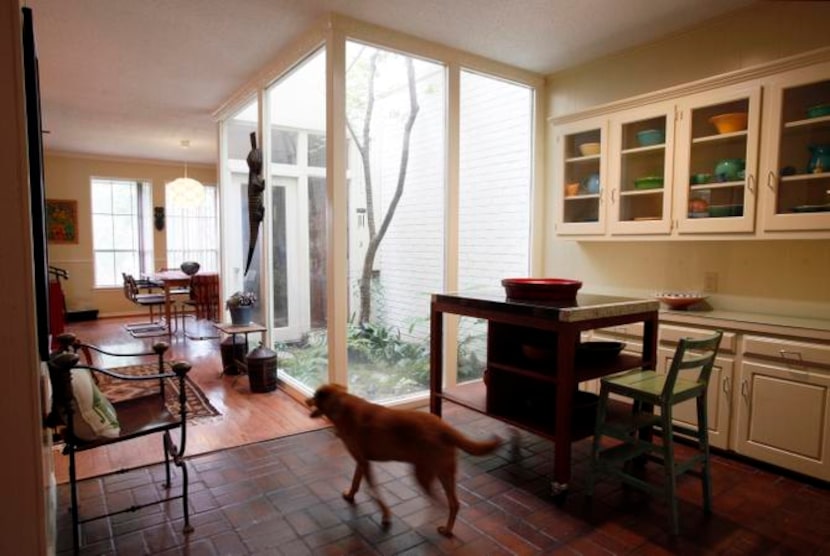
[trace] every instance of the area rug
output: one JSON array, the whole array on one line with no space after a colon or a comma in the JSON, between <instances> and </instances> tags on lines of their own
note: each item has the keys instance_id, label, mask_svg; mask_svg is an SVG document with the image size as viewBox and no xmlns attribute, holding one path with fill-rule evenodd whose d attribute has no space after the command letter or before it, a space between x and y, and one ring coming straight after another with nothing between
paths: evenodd
<instances>
[{"instance_id":1,"label":"area rug","mask_svg":"<svg viewBox=\"0 0 830 556\"><path fill-rule=\"evenodd\" d=\"M98 381L98 386L101 391L110 401L115 402L157 392L159 387L157 382L151 380L131 382L116 379L102 373L94 373ZM185 376L185 394L188 424L197 424L207 422L219 417L221 413L213 407L206 396L192 380ZM165 402L169 411L175 415L179 410L179 378L165 378ZM133 376L143 376L154 375L158 373L158 364L141 364L137 365L107 369L113 372L124 375ZM172 372L169 363L165 362L165 373Z\"/></svg>"}]
</instances>

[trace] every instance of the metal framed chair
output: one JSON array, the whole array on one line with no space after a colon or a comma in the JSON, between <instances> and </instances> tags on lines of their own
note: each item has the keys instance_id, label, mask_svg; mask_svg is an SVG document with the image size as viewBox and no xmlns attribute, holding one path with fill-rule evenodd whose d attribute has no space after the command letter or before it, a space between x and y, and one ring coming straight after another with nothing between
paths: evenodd
<instances>
[{"instance_id":1,"label":"metal framed chair","mask_svg":"<svg viewBox=\"0 0 830 556\"><path fill-rule=\"evenodd\" d=\"M184 524L183 533L187 534L193 531L190 521L188 501L188 471L185 458L187 413L185 378L191 367L188 362L170 362L163 359L169 345L162 342L154 344L151 352L123 354L112 353L92 345L81 343L73 334L62 334L57 339L60 348L50 356L49 371L52 388L52 407L46 424L53 427L64 444L63 453L69 457L69 475L74 553L79 553L81 541L81 524L177 499L182 499ZM181 492L155 501L114 510L98 516L81 518L79 509L76 453L155 433L161 433L165 467L165 489L171 489L171 462L180 469L182 478ZM106 375L114 380L135 383L139 381L158 383L158 389L143 395L112 403L120 429L114 437L79 438L84 435L76 429L79 414L82 410L77 393L73 387L73 375L84 368L95 376ZM157 370L156 374L139 376L122 374L90 364L93 352L112 357L127 356L133 364L137 358L151 357ZM178 397L178 410L171 410L165 402L165 381L171 379L177 381ZM177 445L170 433L179 430ZM80 365L79 352L84 355L86 364ZM96 413L100 411L101 402L95 400Z\"/></svg>"},{"instance_id":2,"label":"metal framed chair","mask_svg":"<svg viewBox=\"0 0 830 556\"><path fill-rule=\"evenodd\" d=\"M149 309L149 321L144 323L134 323L126 324L125 327L134 337L148 337L161 335L166 332L165 326L156 320L155 313L155 307L162 307L165 303L165 295L157 293L141 293L138 283L131 274L122 273L124 294L126 298L135 304Z\"/></svg>"},{"instance_id":3,"label":"metal framed chair","mask_svg":"<svg viewBox=\"0 0 830 556\"><path fill-rule=\"evenodd\" d=\"M588 496L592 496L596 479L600 474L609 474L629 485L663 497L668 504L671 529L675 535L679 530L676 484L677 476L689 472L702 478L704 512L711 513L711 481L707 418L707 391L709 380L723 333L718 331L709 337L697 340L686 338L680 340L668 371L664 374L649 369L637 369L603 378L601 384L587 489ZM697 429L673 424L672 406L691 399L696 401L698 424ZM656 485L635 474L635 460L654 459L664 465L664 485ZM682 461L675 461L673 433L680 433L697 439L699 452ZM611 394L631 399L633 403L631 415L622 421L608 419L607 405ZM621 441L607 448L602 446L602 437L609 437ZM651 433L655 428L661 430L661 443L653 442ZM659 415L653 411L659 408Z\"/></svg>"}]
</instances>

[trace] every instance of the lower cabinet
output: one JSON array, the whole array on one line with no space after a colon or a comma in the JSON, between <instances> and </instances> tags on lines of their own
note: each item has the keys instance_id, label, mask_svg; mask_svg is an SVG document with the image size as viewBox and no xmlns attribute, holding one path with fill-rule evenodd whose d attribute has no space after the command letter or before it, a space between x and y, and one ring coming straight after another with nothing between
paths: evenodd
<instances>
[{"instance_id":1,"label":"lower cabinet","mask_svg":"<svg viewBox=\"0 0 830 556\"><path fill-rule=\"evenodd\" d=\"M830 481L830 343L791 340L791 335L759 335L735 329L724 331L718 357L710 379L707 401L709 438L711 446L736 453L823 480ZM670 365L678 342L683 337L699 338L712 334L716 329L660 322L657 372L666 372ZM640 353L641 347L636 325L593 330L584 340L609 340L626 342L625 352ZM674 407L674 422L683 425L697 427L696 409L693 400ZM581 389L598 393L598 380L579 384Z\"/></svg>"},{"instance_id":2,"label":"lower cabinet","mask_svg":"<svg viewBox=\"0 0 830 556\"><path fill-rule=\"evenodd\" d=\"M743 360L738 369L738 404L735 416L737 421L735 449L738 453L824 480L830 480L830 346L811 342L797 342L759 336L745 336L743 344Z\"/></svg>"}]
</instances>

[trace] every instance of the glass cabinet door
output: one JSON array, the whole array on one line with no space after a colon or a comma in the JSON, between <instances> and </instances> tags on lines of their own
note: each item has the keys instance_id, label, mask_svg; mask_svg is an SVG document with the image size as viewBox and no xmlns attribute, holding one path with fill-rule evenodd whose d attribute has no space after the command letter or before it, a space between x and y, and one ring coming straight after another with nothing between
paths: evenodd
<instances>
[{"instance_id":1,"label":"glass cabinet door","mask_svg":"<svg viewBox=\"0 0 830 556\"><path fill-rule=\"evenodd\" d=\"M757 151L760 117L761 86L757 83L751 86L732 87L689 97L679 106L680 114L677 137L677 154L675 172L676 195L675 212L679 232L751 232L754 228L755 199L757 192Z\"/></svg>"},{"instance_id":2,"label":"glass cabinet door","mask_svg":"<svg viewBox=\"0 0 830 556\"><path fill-rule=\"evenodd\" d=\"M648 233L668 233L671 228L671 203L672 175L671 170L674 129L674 109L672 104L662 104L626 112L615 118L611 125L611 158L609 214L609 227L613 233L643 234Z\"/></svg>"},{"instance_id":3,"label":"glass cabinet door","mask_svg":"<svg viewBox=\"0 0 830 556\"><path fill-rule=\"evenodd\" d=\"M830 230L830 63L824 63L776 76L770 83L768 108L765 114L765 153L761 187L764 198L764 229L772 231L801 230Z\"/></svg>"},{"instance_id":4,"label":"glass cabinet door","mask_svg":"<svg viewBox=\"0 0 830 556\"><path fill-rule=\"evenodd\" d=\"M554 195L558 204L556 233L566 235L601 234L605 232L605 223L603 205L603 185L606 174L605 168L606 152L606 125L603 119L595 119L563 125L557 129L555 146L557 163L554 172Z\"/></svg>"}]
</instances>

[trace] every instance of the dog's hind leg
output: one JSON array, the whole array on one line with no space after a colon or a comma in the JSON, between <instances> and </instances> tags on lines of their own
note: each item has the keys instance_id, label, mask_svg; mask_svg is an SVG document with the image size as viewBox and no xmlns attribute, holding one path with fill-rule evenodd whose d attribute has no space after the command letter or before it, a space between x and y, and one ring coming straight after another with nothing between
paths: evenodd
<instances>
[{"instance_id":1,"label":"dog's hind leg","mask_svg":"<svg viewBox=\"0 0 830 556\"><path fill-rule=\"evenodd\" d=\"M449 537L453 536L452 531L460 505L456 493L455 472L454 468L450 473L444 472L438 474L439 479L445 491L447 499L449 511L448 519L445 526L439 526L437 529L440 534Z\"/></svg>"}]
</instances>

